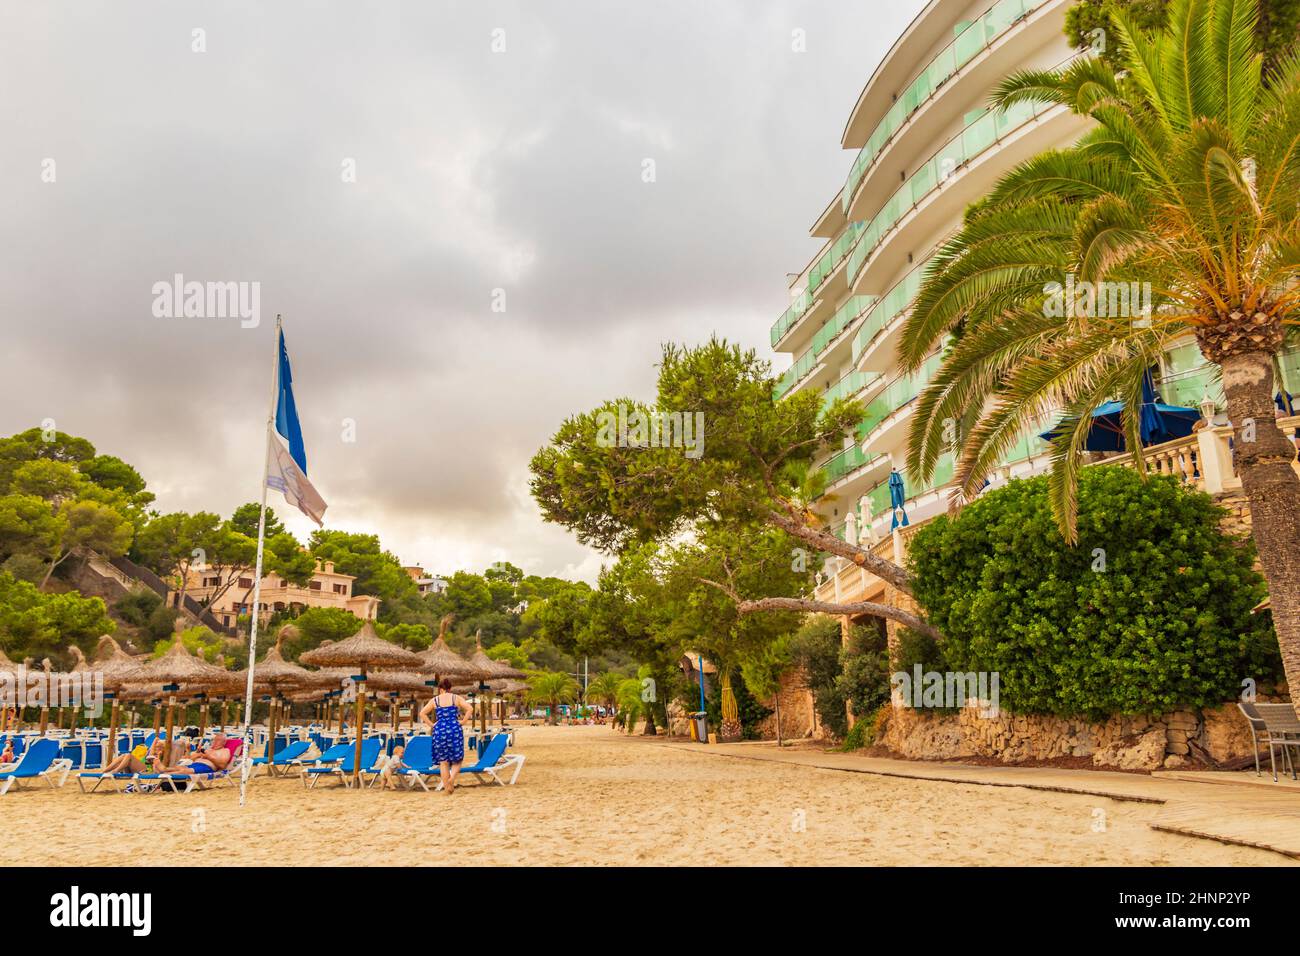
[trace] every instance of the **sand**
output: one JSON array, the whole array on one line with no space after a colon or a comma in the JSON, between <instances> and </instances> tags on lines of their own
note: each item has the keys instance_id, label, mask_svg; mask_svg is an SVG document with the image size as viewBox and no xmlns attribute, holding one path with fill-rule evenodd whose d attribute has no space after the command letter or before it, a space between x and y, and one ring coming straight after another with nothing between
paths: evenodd
<instances>
[{"instance_id":1,"label":"sand","mask_svg":"<svg viewBox=\"0 0 1300 956\"><path fill-rule=\"evenodd\" d=\"M30 789L0 797L0 863L51 865L220 865L225 864L376 865L437 865L452 855L457 864L601 865L776 864L809 865L1128 865L1284 865L1289 861L1277 854L1154 831L1146 826L1158 807L1088 796L900 779L698 754L592 727L522 727L515 746L528 760L515 787L464 785L451 797L441 793L356 791L324 784L309 792L298 781L257 779L250 787L248 807L239 810L236 788L181 795L82 794L72 777L61 791Z\"/></svg>"}]
</instances>

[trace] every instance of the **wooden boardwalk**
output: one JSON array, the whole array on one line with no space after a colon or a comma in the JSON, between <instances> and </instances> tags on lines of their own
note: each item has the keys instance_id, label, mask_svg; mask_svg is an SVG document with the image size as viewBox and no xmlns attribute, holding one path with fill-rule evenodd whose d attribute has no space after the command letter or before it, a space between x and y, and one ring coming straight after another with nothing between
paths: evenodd
<instances>
[{"instance_id":1,"label":"wooden boardwalk","mask_svg":"<svg viewBox=\"0 0 1300 956\"><path fill-rule=\"evenodd\" d=\"M1012 787L1095 796L1154 805L1149 823L1153 829L1273 851L1300 860L1300 785L1287 777L1274 784L1269 774L1257 778L1253 772L1225 773L1186 771L1159 772L1151 775L1116 772L974 765L955 762L933 762L869 757L813 749L804 744L780 749L770 742L707 745L674 741L661 744L705 756L777 762L823 769L929 781L983 786Z\"/></svg>"}]
</instances>

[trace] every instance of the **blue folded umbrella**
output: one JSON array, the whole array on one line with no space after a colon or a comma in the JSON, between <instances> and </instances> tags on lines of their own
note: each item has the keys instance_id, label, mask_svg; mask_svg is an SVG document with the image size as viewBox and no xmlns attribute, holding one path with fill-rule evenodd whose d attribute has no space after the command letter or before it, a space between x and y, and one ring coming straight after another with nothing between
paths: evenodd
<instances>
[{"instance_id":1,"label":"blue folded umbrella","mask_svg":"<svg viewBox=\"0 0 1300 956\"><path fill-rule=\"evenodd\" d=\"M1143 446L1156 445L1191 435L1196 422L1202 418L1199 409L1168 405L1157 401L1152 379L1149 372L1143 376L1142 387L1143 399L1139 414L1139 431ZM1126 450L1122 418L1124 401L1109 401L1094 409L1091 416L1093 420L1083 446L1087 451L1118 452ZM1067 430L1065 420L1039 436L1045 440L1053 441Z\"/></svg>"}]
</instances>

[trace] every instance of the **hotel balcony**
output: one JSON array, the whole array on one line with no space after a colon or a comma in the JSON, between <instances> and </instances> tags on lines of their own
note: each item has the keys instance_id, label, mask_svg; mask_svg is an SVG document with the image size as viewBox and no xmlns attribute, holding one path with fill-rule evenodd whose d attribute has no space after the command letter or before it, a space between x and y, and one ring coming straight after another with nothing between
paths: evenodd
<instances>
[{"instance_id":1,"label":"hotel balcony","mask_svg":"<svg viewBox=\"0 0 1300 956\"><path fill-rule=\"evenodd\" d=\"M1042 151L1068 141L1086 129L1086 121L1056 104L1020 103L1005 111L985 111L931 156L885 203L872 219L863 225L847 261L848 284L853 294L863 294L878 288L911 265L911 249L927 249L960 222L967 205L986 194L1006 170Z\"/></svg>"},{"instance_id":2,"label":"hotel balcony","mask_svg":"<svg viewBox=\"0 0 1300 956\"><path fill-rule=\"evenodd\" d=\"M895 170L914 166L920 150L941 136L956 115L986 103L987 91L1016 69L1053 63L1063 58L1069 48L1061 30L1063 12L1071 0L1000 0L970 20L939 19L941 23L951 23L954 35L898 93L866 138L854 162L841 195L841 207L847 221L869 218L871 198L897 179ZM849 128L862 127L865 117L854 113Z\"/></svg>"}]
</instances>

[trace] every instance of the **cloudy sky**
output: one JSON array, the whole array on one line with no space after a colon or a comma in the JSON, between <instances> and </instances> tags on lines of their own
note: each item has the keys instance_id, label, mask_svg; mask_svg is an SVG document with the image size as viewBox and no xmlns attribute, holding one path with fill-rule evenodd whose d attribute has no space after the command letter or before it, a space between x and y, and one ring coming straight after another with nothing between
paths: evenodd
<instances>
[{"instance_id":1,"label":"cloudy sky","mask_svg":"<svg viewBox=\"0 0 1300 956\"><path fill-rule=\"evenodd\" d=\"M405 561L445 572L508 559L530 572L593 579L601 559L543 520L528 493L527 460L567 415L621 394L652 398L659 342L703 340L713 331L768 354L767 329L787 304L786 273L800 270L818 246L806 230L842 183L853 156L837 146L847 114L877 62L921 6L921 0L717 0L350 3L1 2L6 23L0 35L0 310L2 321L0 435L50 420L141 469L163 510L229 510L257 497L277 312L283 314L312 477L330 505L327 526L375 533ZM152 286L179 273L188 281L259 282L261 324L245 329L238 318L157 318ZM295 513L290 528L305 537L313 525ZM794 30L805 31L806 53L793 50Z\"/></svg>"}]
</instances>

